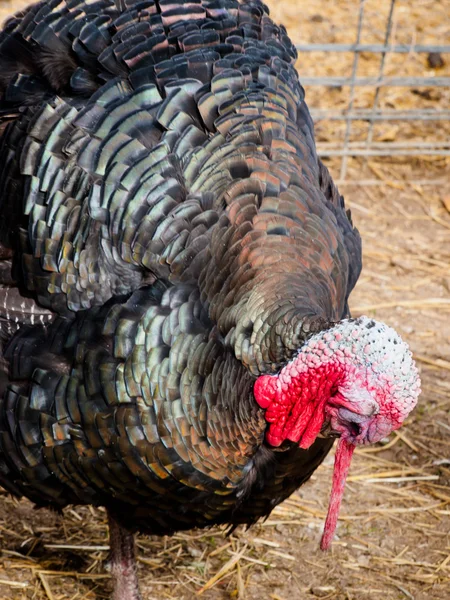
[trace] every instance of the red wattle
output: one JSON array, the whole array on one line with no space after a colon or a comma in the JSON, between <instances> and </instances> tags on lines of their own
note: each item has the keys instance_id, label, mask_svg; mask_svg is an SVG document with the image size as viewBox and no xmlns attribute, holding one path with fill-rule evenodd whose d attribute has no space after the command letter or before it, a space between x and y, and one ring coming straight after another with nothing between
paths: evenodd
<instances>
[{"instance_id":1,"label":"red wattle","mask_svg":"<svg viewBox=\"0 0 450 600\"><path fill-rule=\"evenodd\" d=\"M324 409L326 402L326 398L323 398L319 405L315 407L314 413L309 421L307 428L304 431L299 443L299 446L304 449L308 448L313 444L320 432L322 428L324 420Z\"/></svg>"},{"instance_id":2,"label":"red wattle","mask_svg":"<svg viewBox=\"0 0 450 600\"><path fill-rule=\"evenodd\" d=\"M274 447L279 447L282 443L284 440L284 438L281 431L277 433L269 430L266 434L266 439L268 443L269 444Z\"/></svg>"},{"instance_id":3,"label":"red wattle","mask_svg":"<svg viewBox=\"0 0 450 600\"><path fill-rule=\"evenodd\" d=\"M259 406L266 410L265 418L269 426L266 436L266 441L273 446L279 446L283 441L288 440L299 443L300 447L306 449L311 446L319 434L324 422L324 406L329 397L332 383L329 368L306 369L297 360L285 366L278 375L261 375L255 382L253 390L255 399Z\"/></svg>"},{"instance_id":4,"label":"red wattle","mask_svg":"<svg viewBox=\"0 0 450 600\"><path fill-rule=\"evenodd\" d=\"M287 439L294 441L298 441L300 446L304 448L301 442L302 438L302 435L307 427L312 416L315 407L313 402L309 402L304 408L294 423L291 429L287 433Z\"/></svg>"},{"instance_id":5,"label":"red wattle","mask_svg":"<svg viewBox=\"0 0 450 600\"><path fill-rule=\"evenodd\" d=\"M261 375L255 382L253 390L255 399L259 405L263 408L268 408L275 398L276 394L277 380L278 380L277 376L267 375Z\"/></svg>"},{"instance_id":6,"label":"red wattle","mask_svg":"<svg viewBox=\"0 0 450 600\"><path fill-rule=\"evenodd\" d=\"M322 550L329 550L336 527L341 503L343 496L346 480L351 462L351 460L355 447L355 445L340 437L336 451L333 476L332 487L326 520L320 546Z\"/></svg>"}]
</instances>

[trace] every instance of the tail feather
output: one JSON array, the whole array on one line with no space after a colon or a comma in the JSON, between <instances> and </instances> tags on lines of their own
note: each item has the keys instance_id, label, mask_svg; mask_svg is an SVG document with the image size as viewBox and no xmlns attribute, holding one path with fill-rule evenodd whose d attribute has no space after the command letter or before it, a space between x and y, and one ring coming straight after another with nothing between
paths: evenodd
<instances>
[{"instance_id":1,"label":"tail feather","mask_svg":"<svg viewBox=\"0 0 450 600\"><path fill-rule=\"evenodd\" d=\"M0 284L0 320L4 322L4 327L9 328L12 334L24 325L47 325L53 318L53 313L47 309L43 308L32 298L25 295L16 287L5 286Z\"/></svg>"},{"instance_id":2,"label":"tail feather","mask_svg":"<svg viewBox=\"0 0 450 600\"><path fill-rule=\"evenodd\" d=\"M15 287L12 278L10 265L10 261L0 261L0 398L2 397L10 381L11 369L10 359L7 355L10 342L22 329L32 326L39 325L44 329L51 323L54 317L53 313L41 307L34 299L23 294L18 287Z\"/></svg>"}]
</instances>

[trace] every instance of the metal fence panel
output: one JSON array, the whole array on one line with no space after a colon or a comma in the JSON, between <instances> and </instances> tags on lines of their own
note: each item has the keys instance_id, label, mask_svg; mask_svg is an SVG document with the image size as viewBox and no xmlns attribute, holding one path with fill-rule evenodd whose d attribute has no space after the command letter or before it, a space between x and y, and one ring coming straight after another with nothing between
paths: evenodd
<instances>
[{"instance_id":1,"label":"metal fence panel","mask_svg":"<svg viewBox=\"0 0 450 600\"><path fill-rule=\"evenodd\" d=\"M296 44L299 53L322 52L332 54L339 52L353 52L352 68L350 77L301 77L301 82L305 87L318 85L330 88L349 87L349 98L346 109L339 111L332 108L311 110L314 120L342 121L345 125L344 139L339 141L318 143L318 151L323 156L341 156L340 181L346 181L349 157L398 156L450 156L450 140L444 141L384 141L380 142L374 141L374 125L387 121L406 122L435 122L450 121L450 110L425 108L408 110L380 109L380 93L383 88L396 86L408 88L425 87L429 88L450 87L450 77L414 77L400 76L390 77L385 75L386 58L391 54L417 54L428 53L450 54L450 45L440 44L400 44L390 43L397 0L391 0L384 32L383 44L361 44L362 33L365 17L366 0L359 0L358 20L354 44ZM381 54L377 76L369 77L357 77L360 55L364 53ZM371 106L363 109L354 107L357 90L362 87L373 88L374 92ZM366 139L362 141L351 141L352 127L356 120L368 123Z\"/></svg>"}]
</instances>

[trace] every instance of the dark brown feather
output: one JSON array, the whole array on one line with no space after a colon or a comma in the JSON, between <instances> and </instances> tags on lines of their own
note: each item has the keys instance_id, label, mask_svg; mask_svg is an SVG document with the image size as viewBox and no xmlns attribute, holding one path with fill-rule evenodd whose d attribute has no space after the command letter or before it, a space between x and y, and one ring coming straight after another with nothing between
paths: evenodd
<instances>
[{"instance_id":1,"label":"dark brown feather","mask_svg":"<svg viewBox=\"0 0 450 600\"><path fill-rule=\"evenodd\" d=\"M275 26L260 0L97 0L53 0L39 3L9 21L0 35L0 214L0 333L4 347L0 369L0 482L15 495L24 494L39 505L62 507L71 503L103 505L126 527L160 534L215 523L250 524L263 517L307 479L329 451L333 441L317 440L307 452L288 442L276 450L266 445L264 413L252 396L256 376L278 371L309 337L347 314L347 300L361 269L360 241L328 172L316 154L313 126L294 64L296 52L283 27Z\"/></svg>"}]
</instances>

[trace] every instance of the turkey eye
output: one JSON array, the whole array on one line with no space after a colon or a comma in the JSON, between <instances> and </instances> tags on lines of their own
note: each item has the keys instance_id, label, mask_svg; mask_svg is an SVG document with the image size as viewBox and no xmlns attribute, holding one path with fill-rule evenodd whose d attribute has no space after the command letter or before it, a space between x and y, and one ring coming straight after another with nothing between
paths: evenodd
<instances>
[{"instance_id":1,"label":"turkey eye","mask_svg":"<svg viewBox=\"0 0 450 600\"><path fill-rule=\"evenodd\" d=\"M354 422L349 422L348 424L348 428L351 434L355 437L359 436L361 432L361 427L358 423Z\"/></svg>"}]
</instances>

